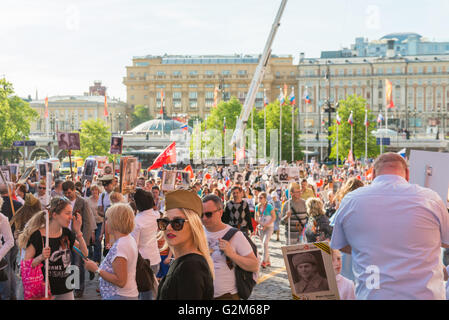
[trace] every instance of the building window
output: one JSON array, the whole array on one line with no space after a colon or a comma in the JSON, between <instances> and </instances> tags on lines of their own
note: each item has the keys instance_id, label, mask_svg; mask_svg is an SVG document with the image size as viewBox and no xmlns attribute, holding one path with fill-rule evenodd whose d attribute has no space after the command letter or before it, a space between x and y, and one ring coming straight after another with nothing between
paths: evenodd
<instances>
[{"instance_id":1,"label":"building window","mask_svg":"<svg viewBox=\"0 0 449 320\"><path fill-rule=\"evenodd\" d=\"M189 88L198 88L198 85L196 84L189 84Z\"/></svg>"},{"instance_id":2,"label":"building window","mask_svg":"<svg viewBox=\"0 0 449 320\"><path fill-rule=\"evenodd\" d=\"M247 84L240 84L239 83L238 88L247 88Z\"/></svg>"},{"instance_id":3,"label":"building window","mask_svg":"<svg viewBox=\"0 0 449 320\"><path fill-rule=\"evenodd\" d=\"M418 69L418 74L422 74L423 73L423 69L424 68L420 67Z\"/></svg>"},{"instance_id":4,"label":"building window","mask_svg":"<svg viewBox=\"0 0 449 320\"><path fill-rule=\"evenodd\" d=\"M245 70L238 70L237 74L238 72L238 75L246 75L247 73L247 71Z\"/></svg>"},{"instance_id":5,"label":"building window","mask_svg":"<svg viewBox=\"0 0 449 320\"><path fill-rule=\"evenodd\" d=\"M195 70L191 70L193 71L189 71L189 76L197 76L198 74L199 73Z\"/></svg>"},{"instance_id":6,"label":"building window","mask_svg":"<svg viewBox=\"0 0 449 320\"><path fill-rule=\"evenodd\" d=\"M181 77L182 74L181 71L174 71L173 74L174 77Z\"/></svg>"},{"instance_id":7,"label":"building window","mask_svg":"<svg viewBox=\"0 0 449 320\"><path fill-rule=\"evenodd\" d=\"M165 76L165 72L163 71L157 71L156 74L158 77L162 77Z\"/></svg>"},{"instance_id":8,"label":"building window","mask_svg":"<svg viewBox=\"0 0 449 320\"><path fill-rule=\"evenodd\" d=\"M130 74L130 78L134 78L134 73L132 71Z\"/></svg>"},{"instance_id":9,"label":"building window","mask_svg":"<svg viewBox=\"0 0 449 320\"><path fill-rule=\"evenodd\" d=\"M209 76L213 76L214 75L214 71L210 70L206 70L205 73L205 75Z\"/></svg>"},{"instance_id":10,"label":"building window","mask_svg":"<svg viewBox=\"0 0 449 320\"><path fill-rule=\"evenodd\" d=\"M182 92L176 91L174 92L173 93L173 100L172 98L174 108L178 108L177 109L181 108Z\"/></svg>"},{"instance_id":11,"label":"building window","mask_svg":"<svg viewBox=\"0 0 449 320\"><path fill-rule=\"evenodd\" d=\"M383 68L378 68L377 70L377 74L382 75L383 73Z\"/></svg>"},{"instance_id":12,"label":"building window","mask_svg":"<svg viewBox=\"0 0 449 320\"><path fill-rule=\"evenodd\" d=\"M427 69L427 73L432 73L433 71L432 67L430 66L428 66Z\"/></svg>"},{"instance_id":13,"label":"building window","mask_svg":"<svg viewBox=\"0 0 449 320\"><path fill-rule=\"evenodd\" d=\"M134 100L134 95L131 95L130 99L131 97L131 100Z\"/></svg>"},{"instance_id":14,"label":"building window","mask_svg":"<svg viewBox=\"0 0 449 320\"><path fill-rule=\"evenodd\" d=\"M276 78L280 78L280 72L276 72L275 75ZM308 72L306 71L305 71L305 72L306 77Z\"/></svg>"},{"instance_id":15,"label":"building window","mask_svg":"<svg viewBox=\"0 0 449 320\"><path fill-rule=\"evenodd\" d=\"M144 86L144 90L148 90L148 86Z\"/></svg>"},{"instance_id":16,"label":"building window","mask_svg":"<svg viewBox=\"0 0 449 320\"><path fill-rule=\"evenodd\" d=\"M222 73L223 76L229 76L231 74L230 70L223 70Z\"/></svg>"},{"instance_id":17,"label":"building window","mask_svg":"<svg viewBox=\"0 0 449 320\"><path fill-rule=\"evenodd\" d=\"M162 89L160 88L165 88L165 85L161 84L163 85L159 84L155 86L157 87L155 88Z\"/></svg>"},{"instance_id":18,"label":"building window","mask_svg":"<svg viewBox=\"0 0 449 320\"><path fill-rule=\"evenodd\" d=\"M396 74L401 74L401 69L402 68L398 67L396 69Z\"/></svg>"},{"instance_id":19,"label":"building window","mask_svg":"<svg viewBox=\"0 0 449 320\"><path fill-rule=\"evenodd\" d=\"M205 88L214 88L215 87L214 84L205 84Z\"/></svg>"},{"instance_id":20,"label":"building window","mask_svg":"<svg viewBox=\"0 0 449 320\"><path fill-rule=\"evenodd\" d=\"M147 100L148 98L148 96L146 95L144 95L144 99Z\"/></svg>"},{"instance_id":21,"label":"building window","mask_svg":"<svg viewBox=\"0 0 449 320\"><path fill-rule=\"evenodd\" d=\"M173 83L172 88L182 88L182 85L180 84L174 84Z\"/></svg>"}]
</instances>

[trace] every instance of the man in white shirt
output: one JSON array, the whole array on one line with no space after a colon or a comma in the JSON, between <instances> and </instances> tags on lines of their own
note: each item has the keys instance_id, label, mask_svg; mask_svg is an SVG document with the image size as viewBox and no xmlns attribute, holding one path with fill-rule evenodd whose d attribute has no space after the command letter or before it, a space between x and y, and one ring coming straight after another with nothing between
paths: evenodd
<instances>
[{"instance_id":1,"label":"man in white shirt","mask_svg":"<svg viewBox=\"0 0 449 320\"><path fill-rule=\"evenodd\" d=\"M222 239L225 235L232 227L222 222L223 208L223 204L220 198L214 194L210 194L203 198L203 214L202 219L206 234L214 265L215 278L214 279L214 299L221 300L239 300L235 275L235 263L244 270L252 272L258 272L259 262L253 251L251 246L241 231L238 231L228 242ZM227 256L232 264L228 265L226 258Z\"/></svg>"},{"instance_id":2,"label":"man in white shirt","mask_svg":"<svg viewBox=\"0 0 449 320\"><path fill-rule=\"evenodd\" d=\"M331 243L331 247L352 255L353 269L356 279L356 299L445 299L445 291L443 279L443 265L441 259L441 247L449 247L449 216L443 202L435 191L415 185L409 184L409 170L405 161L400 155L393 153L386 153L376 159L373 172L374 182L369 186L360 188L347 194L342 201L336 215Z\"/></svg>"}]
</instances>

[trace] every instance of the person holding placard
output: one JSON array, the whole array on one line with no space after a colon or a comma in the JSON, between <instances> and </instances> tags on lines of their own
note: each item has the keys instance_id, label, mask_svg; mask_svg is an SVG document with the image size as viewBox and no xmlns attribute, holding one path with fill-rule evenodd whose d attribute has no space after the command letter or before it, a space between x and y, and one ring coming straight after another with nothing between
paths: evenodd
<instances>
[{"instance_id":1,"label":"person holding placard","mask_svg":"<svg viewBox=\"0 0 449 320\"><path fill-rule=\"evenodd\" d=\"M44 262L44 260L49 259L49 268L48 272L50 289L51 294L57 300L74 300L72 288L67 288L66 281L71 274L65 270L70 266L73 246L77 247L83 255L88 256L88 250L81 231L82 219L79 213L72 215L72 207L69 200L64 197L56 197L51 200L49 212L49 247L44 248L46 231L44 226L47 212L42 211L33 216L26 226L23 232L19 237L19 247L26 248L25 255L25 261L32 259L31 267L35 267ZM67 228L72 224L72 231ZM41 272L45 274L44 265Z\"/></svg>"}]
</instances>

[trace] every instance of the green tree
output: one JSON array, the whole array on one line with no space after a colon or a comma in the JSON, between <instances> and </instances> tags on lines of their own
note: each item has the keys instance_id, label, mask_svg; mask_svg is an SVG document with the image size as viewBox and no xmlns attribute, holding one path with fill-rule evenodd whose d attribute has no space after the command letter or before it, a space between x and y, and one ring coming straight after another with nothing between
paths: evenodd
<instances>
[{"instance_id":1,"label":"green tree","mask_svg":"<svg viewBox=\"0 0 449 320\"><path fill-rule=\"evenodd\" d=\"M136 105L134 109L134 111L131 115L131 127L133 128L137 126L142 123L143 123L152 119L152 117L149 112L149 107L144 105Z\"/></svg>"},{"instance_id":2,"label":"green tree","mask_svg":"<svg viewBox=\"0 0 449 320\"><path fill-rule=\"evenodd\" d=\"M282 105L282 141L279 141L279 135L278 138L278 142L282 148L282 159L291 162L292 156L292 106L288 104ZM280 113L281 109L280 102L277 100L266 106L266 135L267 133L266 141L267 149L265 154L270 155L270 130L275 129L279 131L280 129ZM294 159L295 161L303 158L302 148L300 145L300 132L297 127L295 120L294 122ZM265 110L263 109L254 114L254 127L257 134L260 129L264 130L264 116ZM296 107L293 114L294 120L298 115L298 110ZM249 120L248 124L250 124Z\"/></svg>"},{"instance_id":3,"label":"green tree","mask_svg":"<svg viewBox=\"0 0 449 320\"><path fill-rule=\"evenodd\" d=\"M338 113L341 119L341 124L338 129L338 139L339 159L341 160L346 158L350 150L351 142L351 127L348 121L351 111L353 112L353 150L354 158L361 158L365 156L365 127L364 123L365 119L365 112L366 100L360 96L354 95L350 95L344 100L340 100L339 103ZM368 157L375 157L379 154L379 150L376 144L376 137L370 133L375 129L375 115L368 109L368 118L369 122L368 133ZM330 127L331 135L331 139L333 146L330 158L336 159L337 124L335 123Z\"/></svg>"},{"instance_id":4,"label":"green tree","mask_svg":"<svg viewBox=\"0 0 449 320\"><path fill-rule=\"evenodd\" d=\"M75 156L79 156L84 159L88 157L93 155L104 156L111 156L108 154L110 147L111 134L107 125L104 121L99 119L98 120L90 119L82 121L81 126L80 139L81 149L74 152Z\"/></svg>"},{"instance_id":5,"label":"green tree","mask_svg":"<svg viewBox=\"0 0 449 320\"><path fill-rule=\"evenodd\" d=\"M0 154L2 153L2 149L9 149L15 140L22 140L23 138L27 139L29 135L32 121L36 121L39 117L37 112L30 107L28 102L26 102L14 95L12 84L3 79L0 79Z\"/></svg>"}]
</instances>

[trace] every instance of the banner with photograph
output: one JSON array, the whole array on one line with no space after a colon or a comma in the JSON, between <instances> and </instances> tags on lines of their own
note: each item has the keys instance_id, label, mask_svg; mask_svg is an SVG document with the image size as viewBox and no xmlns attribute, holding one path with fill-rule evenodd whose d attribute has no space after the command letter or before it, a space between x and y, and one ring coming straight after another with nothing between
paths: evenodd
<instances>
[{"instance_id":1,"label":"banner with photograph","mask_svg":"<svg viewBox=\"0 0 449 320\"><path fill-rule=\"evenodd\" d=\"M139 172L139 162L137 158L130 156L121 157L120 162L120 172L121 192L128 192L135 189Z\"/></svg>"},{"instance_id":2,"label":"banner with photograph","mask_svg":"<svg viewBox=\"0 0 449 320\"><path fill-rule=\"evenodd\" d=\"M122 154L123 142L123 137L111 137L111 139L110 154Z\"/></svg>"},{"instance_id":3,"label":"banner with photograph","mask_svg":"<svg viewBox=\"0 0 449 320\"><path fill-rule=\"evenodd\" d=\"M84 165L83 173L82 177L82 181L88 180L88 181L92 182L95 172L96 164L96 160L94 159L86 159Z\"/></svg>"},{"instance_id":4,"label":"banner with photograph","mask_svg":"<svg viewBox=\"0 0 449 320\"><path fill-rule=\"evenodd\" d=\"M294 182L294 181L298 182L300 179L299 167L278 167L276 171L276 175L279 182Z\"/></svg>"},{"instance_id":5,"label":"banner with photograph","mask_svg":"<svg viewBox=\"0 0 449 320\"><path fill-rule=\"evenodd\" d=\"M0 170L2 175L2 179L3 181L1 183L11 182L10 168L6 165L2 165L1 167L0 165Z\"/></svg>"},{"instance_id":6,"label":"banner with photograph","mask_svg":"<svg viewBox=\"0 0 449 320\"><path fill-rule=\"evenodd\" d=\"M57 135L58 144L58 148L64 150L80 150L80 138L79 133L70 133L58 132Z\"/></svg>"},{"instance_id":7,"label":"banner with photograph","mask_svg":"<svg viewBox=\"0 0 449 320\"><path fill-rule=\"evenodd\" d=\"M34 166L32 166L27 168L21 177L18 182L20 184L24 184L36 169Z\"/></svg>"},{"instance_id":8,"label":"banner with photograph","mask_svg":"<svg viewBox=\"0 0 449 320\"><path fill-rule=\"evenodd\" d=\"M339 294L332 262L332 252L328 242L319 242L315 243L300 244L281 247L285 263L292 292L293 299L298 300L339 300Z\"/></svg>"},{"instance_id":9,"label":"banner with photograph","mask_svg":"<svg viewBox=\"0 0 449 320\"><path fill-rule=\"evenodd\" d=\"M162 177L162 190L165 191L171 191L175 190L176 176L177 178L177 171L165 171L164 169Z\"/></svg>"}]
</instances>

